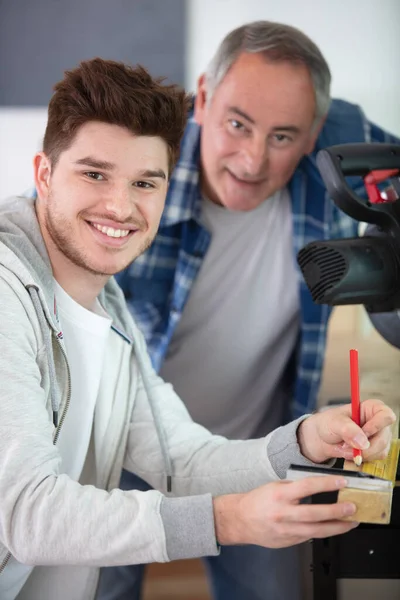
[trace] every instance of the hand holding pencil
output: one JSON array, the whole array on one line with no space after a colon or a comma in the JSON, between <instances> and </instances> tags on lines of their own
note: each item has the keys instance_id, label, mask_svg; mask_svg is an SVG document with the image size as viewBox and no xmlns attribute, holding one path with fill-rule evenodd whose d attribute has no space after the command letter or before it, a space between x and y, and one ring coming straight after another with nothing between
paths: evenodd
<instances>
[{"instance_id":1,"label":"hand holding pencil","mask_svg":"<svg viewBox=\"0 0 400 600\"><path fill-rule=\"evenodd\" d=\"M386 458L389 450L392 434L392 424L397 420L394 412L383 401L376 399L368 399L359 404L359 425L352 419L352 407L350 403L314 414L302 421L298 428L297 433L298 442L303 456L316 463L322 463L331 458L343 458L347 460L354 460L353 449L362 452L362 460L368 461Z\"/></svg>"}]
</instances>

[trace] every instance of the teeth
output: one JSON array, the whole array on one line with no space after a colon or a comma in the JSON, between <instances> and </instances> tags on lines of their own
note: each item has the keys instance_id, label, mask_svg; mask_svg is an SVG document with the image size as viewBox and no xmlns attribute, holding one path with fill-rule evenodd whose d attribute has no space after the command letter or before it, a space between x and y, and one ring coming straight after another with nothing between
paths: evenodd
<instances>
[{"instance_id":1,"label":"teeth","mask_svg":"<svg viewBox=\"0 0 400 600\"><path fill-rule=\"evenodd\" d=\"M121 237L126 237L130 232L130 230L115 229L111 227L103 226L100 225L95 223L92 223L93 226L100 231L110 237L118 238Z\"/></svg>"}]
</instances>

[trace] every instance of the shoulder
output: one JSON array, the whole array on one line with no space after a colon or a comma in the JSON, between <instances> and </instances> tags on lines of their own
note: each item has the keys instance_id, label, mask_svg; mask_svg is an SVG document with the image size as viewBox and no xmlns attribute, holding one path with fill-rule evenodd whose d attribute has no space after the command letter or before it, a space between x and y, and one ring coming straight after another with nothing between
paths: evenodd
<instances>
[{"instance_id":1,"label":"shoulder","mask_svg":"<svg viewBox=\"0 0 400 600\"><path fill-rule=\"evenodd\" d=\"M360 106L340 99L333 99L323 127L318 138L316 145L316 151L322 148L334 145L350 143L389 143L396 144L400 143L399 138L369 120Z\"/></svg>"},{"instance_id":2,"label":"shoulder","mask_svg":"<svg viewBox=\"0 0 400 600\"><path fill-rule=\"evenodd\" d=\"M43 344L43 338L38 318L28 291L16 275L0 264L0 296L1 300L0 309L0 351L7 351L11 344L20 348L21 355L26 352L36 354Z\"/></svg>"},{"instance_id":3,"label":"shoulder","mask_svg":"<svg viewBox=\"0 0 400 600\"><path fill-rule=\"evenodd\" d=\"M367 141L366 136L366 129L368 122L360 106L338 99L333 99L323 127L317 141L317 149L339 144L363 142Z\"/></svg>"}]
</instances>

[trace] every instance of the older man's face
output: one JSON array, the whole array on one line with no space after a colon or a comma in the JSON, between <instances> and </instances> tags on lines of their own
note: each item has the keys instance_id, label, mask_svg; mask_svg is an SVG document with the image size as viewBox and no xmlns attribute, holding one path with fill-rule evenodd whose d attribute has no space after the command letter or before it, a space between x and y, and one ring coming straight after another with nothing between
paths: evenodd
<instances>
[{"instance_id":1,"label":"older man's face","mask_svg":"<svg viewBox=\"0 0 400 600\"><path fill-rule=\"evenodd\" d=\"M304 65L285 62L271 62L259 54L242 53L213 94L211 101L207 103L207 85L204 77L200 78L195 110L195 118L202 127L201 150L203 192L211 200L230 209L240 211L252 210L287 184L302 157L313 149L317 133L313 127L316 113L315 93L309 72Z\"/></svg>"}]
</instances>

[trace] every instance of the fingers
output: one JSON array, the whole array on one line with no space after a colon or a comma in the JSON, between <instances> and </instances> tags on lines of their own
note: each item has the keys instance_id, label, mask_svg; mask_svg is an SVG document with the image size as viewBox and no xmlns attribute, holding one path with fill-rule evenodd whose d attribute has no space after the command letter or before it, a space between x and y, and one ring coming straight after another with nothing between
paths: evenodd
<instances>
[{"instance_id":1,"label":"fingers","mask_svg":"<svg viewBox=\"0 0 400 600\"><path fill-rule=\"evenodd\" d=\"M332 432L338 435L341 439L343 441L351 447L365 450L369 447L370 443L364 430L359 427L350 417L343 415L342 419L337 419L331 423Z\"/></svg>"},{"instance_id":2,"label":"fingers","mask_svg":"<svg viewBox=\"0 0 400 600\"><path fill-rule=\"evenodd\" d=\"M287 501L294 503L298 503L301 499L320 493L340 490L346 486L346 480L338 474L338 476L334 475L320 475L308 477L298 481L290 482L286 485L279 485L277 488L276 495L278 500Z\"/></svg>"},{"instance_id":3,"label":"fingers","mask_svg":"<svg viewBox=\"0 0 400 600\"><path fill-rule=\"evenodd\" d=\"M392 432L390 427L385 427L376 435L370 438L369 437L370 447L362 452L363 460L368 461L385 459L389 452L392 436ZM342 444L332 447L332 457L338 457L343 458L346 460L353 460L353 447L350 445L343 442Z\"/></svg>"},{"instance_id":4,"label":"fingers","mask_svg":"<svg viewBox=\"0 0 400 600\"><path fill-rule=\"evenodd\" d=\"M342 458L346 460L351 460L353 457L353 447L347 444L343 443L342 444L330 447L330 456L333 458Z\"/></svg>"},{"instance_id":5,"label":"fingers","mask_svg":"<svg viewBox=\"0 0 400 600\"><path fill-rule=\"evenodd\" d=\"M245 516L244 520L246 525L233 539L240 540L240 543L256 543L265 547L278 548L285 547L303 542L312 538L323 538L348 532L359 524L350 520L357 518L356 507L352 502L334 502L330 504L300 504L300 499L320 493L337 491L346 486L346 479L339 475L319 475L296 481L282 481L270 483L240 496L238 514ZM235 519L235 523L240 523L240 519Z\"/></svg>"},{"instance_id":6,"label":"fingers","mask_svg":"<svg viewBox=\"0 0 400 600\"><path fill-rule=\"evenodd\" d=\"M363 425L362 429L357 426L351 419L351 406L347 405L339 408L341 415L336 415L336 418L330 420L329 427L332 433L332 437L338 437L352 447L358 448L362 450L367 450L369 446L368 440L386 428L389 428L396 420L396 416L391 408L387 406L380 400L365 400L361 405L361 421Z\"/></svg>"},{"instance_id":7,"label":"fingers","mask_svg":"<svg viewBox=\"0 0 400 600\"><path fill-rule=\"evenodd\" d=\"M318 524L314 526L314 530L312 538L324 538L342 534L352 530L359 526L359 522L336 521L332 522L327 522L322 524Z\"/></svg>"},{"instance_id":8,"label":"fingers","mask_svg":"<svg viewBox=\"0 0 400 600\"><path fill-rule=\"evenodd\" d=\"M340 502L333 504L295 505L285 509L285 521L304 523L314 523L335 521L355 515L357 509L355 503L345 502Z\"/></svg>"},{"instance_id":9,"label":"fingers","mask_svg":"<svg viewBox=\"0 0 400 600\"><path fill-rule=\"evenodd\" d=\"M363 451L363 460L375 460L384 459L387 455L389 451L392 434L391 427L396 420L396 416L392 409L387 406L380 400L367 400L361 403L362 419L364 422L362 429L369 439L370 447Z\"/></svg>"},{"instance_id":10,"label":"fingers","mask_svg":"<svg viewBox=\"0 0 400 600\"><path fill-rule=\"evenodd\" d=\"M359 523L355 522L341 521L326 521L328 522L317 523L312 525L310 524L291 524L291 534L293 538L295 537L298 541L293 543L300 543L315 538L324 538L344 534L358 527Z\"/></svg>"},{"instance_id":11,"label":"fingers","mask_svg":"<svg viewBox=\"0 0 400 600\"><path fill-rule=\"evenodd\" d=\"M396 416L392 410L388 406L383 405L382 409L380 410L369 419L365 423L362 429L369 438L373 436L383 429L387 427L389 428L396 420Z\"/></svg>"},{"instance_id":12,"label":"fingers","mask_svg":"<svg viewBox=\"0 0 400 600\"><path fill-rule=\"evenodd\" d=\"M363 453L363 457L366 461L377 460L381 460L385 458L388 454L390 449L391 439L392 438L391 431L388 429L381 432L371 440L371 444L369 449Z\"/></svg>"},{"instance_id":13,"label":"fingers","mask_svg":"<svg viewBox=\"0 0 400 600\"><path fill-rule=\"evenodd\" d=\"M274 520L277 525L281 527L281 535L288 539L292 540L288 545L301 543L313 538L321 538L330 537L346 533L357 527L360 524L354 520L341 520L353 516L355 520L357 508L355 504L347 502L339 502L334 504L318 505L294 505L289 507L285 507L281 516L274 514Z\"/></svg>"}]
</instances>

